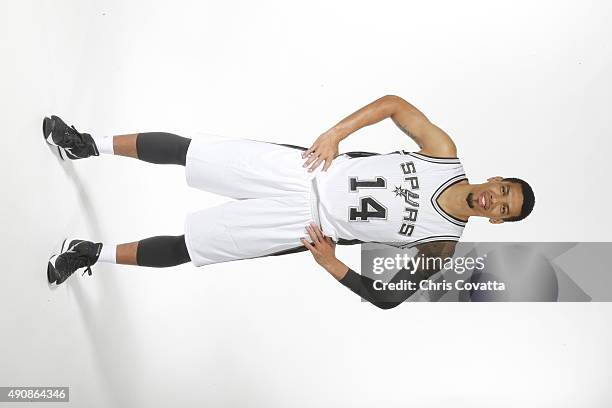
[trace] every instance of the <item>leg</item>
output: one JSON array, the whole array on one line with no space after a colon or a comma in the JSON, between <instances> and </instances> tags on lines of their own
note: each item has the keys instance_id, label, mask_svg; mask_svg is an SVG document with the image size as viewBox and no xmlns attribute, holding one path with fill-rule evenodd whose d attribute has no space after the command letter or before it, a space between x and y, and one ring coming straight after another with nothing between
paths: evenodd
<instances>
[{"instance_id":1,"label":"leg","mask_svg":"<svg viewBox=\"0 0 612 408\"><path fill-rule=\"evenodd\" d=\"M101 262L108 262L120 264L154 267L170 267L175 266L189 262L190 258L186 248L184 235L179 236L159 236L147 238L136 242L121 244L116 246L110 245L102 249L99 260Z\"/></svg>"},{"instance_id":2,"label":"leg","mask_svg":"<svg viewBox=\"0 0 612 408\"><path fill-rule=\"evenodd\" d=\"M303 250L300 238L308 238L304 227L314 221L312 208L313 202L309 192L296 193L284 196L230 201L218 206L190 213L185 220L185 235L175 236L160 236L148 238L139 241L117 245L98 243L77 239L68 239L64 240L59 251L51 256L47 265L47 276L50 284L61 284L76 271L82 268L91 275L91 267L98 262L102 262L154 267L170 267L192 261L195 266L200 266L251 258L291 253Z\"/></svg>"},{"instance_id":3,"label":"leg","mask_svg":"<svg viewBox=\"0 0 612 408\"><path fill-rule=\"evenodd\" d=\"M117 246L77 239L65 239L62 243L58 253L53 254L47 263L47 277L49 283L58 285L62 283L76 271L82 268L91 275L91 266L99 262L115 263L154 267L169 267L178 265L191 261L190 257L187 251L184 234L180 236L157 236L131 243L123 244Z\"/></svg>"},{"instance_id":4,"label":"leg","mask_svg":"<svg viewBox=\"0 0 612 408\"><path fill-rule=\"evenodd\" d=\"M175 164L185 166L187 150L192 139L182 137L174 134L162 132L148 132L146 133L131 134L112 136L113 154L134 158L156 164Z\"/></svg>"},{"instance_id":5,"label":"leg","mask_svg":"<svg viewBox=\"0 0 612 408\"><path fill-rule=\"evenodd\" d=\"M273 143L244 139L233 139L207 140L194 138L189 147L186 163L186 179L189 186L213 193L237 199L248 199L281 196L296 192L310 192L312 178L316 175L308 172L302 166L301 150Z\"/></svg>"},{"instance_id":6,"label":"leg","mask_svg":"<svg viewBox=\"0 0 612 408\"><path fill-rule=\"evenodd\" d=\"M284 196L229 201L214 207L204 209L188 214L185 223L185 240L193 265L201 266L244 259L292 253L302 250L304 246L299 239L308 237L304 227L315 220L312 216L310 195L306 193L295 193Z\"/></svg>"},{"instance_id":7,"label":"leg","mask_svg":"<svg viewBox=\"0 0 612 408\"><path fill-rule=\"evenodd\" d=\"M114 154L131 157L158 164L176 164L185 166L187 150L191 140L171 133L153 132L105 137L77 131L74 126L69 126L58 116L54 115L50 117L45 117L43 121L43 135L45 140L54 150L62 160L70 159L75 160L94 156L98 156L102 153L109 154Z\"/></svg>"}]
</instances>

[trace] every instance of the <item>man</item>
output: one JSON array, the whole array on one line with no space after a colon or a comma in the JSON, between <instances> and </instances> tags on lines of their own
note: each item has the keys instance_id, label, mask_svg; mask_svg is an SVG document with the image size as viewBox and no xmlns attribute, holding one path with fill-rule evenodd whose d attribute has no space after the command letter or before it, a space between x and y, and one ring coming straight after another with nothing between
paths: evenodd
<instances>
[{"instance_id":1,"label":"man","mask_svg":"<svg viewBox=\"0 0 612 408\"><path fill-rule=\"evenodd\" d=\"M105 153L131 157L157 164L176 164L186 166L187 185L236 199L218 206L188 214L185 223L185 235L153 237L130 243L111 245L76 239L66 239L59 250L48 262L47 275L50 283L61 284L76 270L82 268L91 275L91 267L96 261L155 267L168 267L191 261L195 266L310 250L316 261L345 286L381 308L392 308L412 294L405 291L375 291L372 280L355 272L335 257L335 244L353 244L363 242L381 242L401 248L415 247L426 256L451 256L469 217L477 216L486 217L494 224L524 219L532 210L535 200L531 187L521 179L493 177L482 184L469 184L458 158L455 145L447 134L428 120L418 109L398 96L387 95L358 110L318 137L310 148L243 139L207 142L159 132L102 137L79 132L56 116L43 120L44 138L62 157L75 160ZM339 143L360 128L374 124L388 117L420 146L418 153L401 150L386 154L351 152L339 155ZM411 271L401 270L393 279L413 278L424 279L437 271ZM309 239L304 238L305 226Z\"/></svg>"}]
</instances>

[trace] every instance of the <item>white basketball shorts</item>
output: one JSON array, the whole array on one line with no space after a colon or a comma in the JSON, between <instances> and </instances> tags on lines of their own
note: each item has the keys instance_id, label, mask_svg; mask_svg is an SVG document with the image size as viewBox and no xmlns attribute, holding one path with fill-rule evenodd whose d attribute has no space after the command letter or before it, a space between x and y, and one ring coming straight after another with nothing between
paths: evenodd
<instances>
[{"instance_id":1,"label":"white basketball shorts","mask_svg":"<svg viewBox=\"0 0 612 408\"><path fill-rule=\"evenodd\" d=\"M318 222L316 194L313 190L312 179L322 168L310 173L303 167L302 150L273 143L244 139L224 139L214 140L193 138L186 155L186 179L189 186L235 199L217 206L189 213L185 221L185 239L187 248L193 264L199 266L270 255L283 251L292 250L303 246L299 238L308 237L304 227L311 222Z\"/></svg>"}]
</instances>

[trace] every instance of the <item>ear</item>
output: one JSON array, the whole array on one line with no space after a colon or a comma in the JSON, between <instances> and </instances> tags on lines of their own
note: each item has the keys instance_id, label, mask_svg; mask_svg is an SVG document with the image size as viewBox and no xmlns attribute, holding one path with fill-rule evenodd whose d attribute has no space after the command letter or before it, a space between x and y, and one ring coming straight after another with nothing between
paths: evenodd
<instances>
[{"instance_id":1,"label":"ear","mask_svg":"<svg viewBox=\"0 0 612 408\"><path fill-rule=\"evenodd\" d=\"M489 182L501 182L503 179L503 177L499 176L494 176L496 177L491 177L486 180Z\"/></svg>"},{"instance_id":2,"label":"ear","mask_svg":"<svg viewBox=\"0 0 612 408\"><path fill-rule=\"evenodd\" d=\"M504 223L504 220L499 218L490 218L489 221L490 223L495 224L500 224Z\"/></svg>"}]
</instances>

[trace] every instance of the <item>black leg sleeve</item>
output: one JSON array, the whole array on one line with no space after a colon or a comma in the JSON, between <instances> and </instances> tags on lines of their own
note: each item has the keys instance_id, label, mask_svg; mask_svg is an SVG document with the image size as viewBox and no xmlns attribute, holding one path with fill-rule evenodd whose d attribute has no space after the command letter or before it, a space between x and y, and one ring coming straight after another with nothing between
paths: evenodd
<instances>
[{"instance_id":1,"label":"black leg sleeve","mask_svg":"<svg viewBox=\"0 0 612 408\"><path fill-rule=\"evenodd\" d=\"M141 266L158 267L169 267L178 265L191 261L187 249L184 235L179 236L158 236L145 239L139 241L137 249L137 264Z\"/></svg>"},{"instance_id":2,"label":"black leg sleeve","mask_svg":"<svg viewBox=\"0 0 612 408\"><path fill-rule=\"evenodd\" d=\"M157 164L175 164L185 166L187 150L192 139L182 137L174 134L161 132L148 132L146 133L138 133L136 141L136 145L138 157L141 160Z\"/></svg>"}]
</instances>

